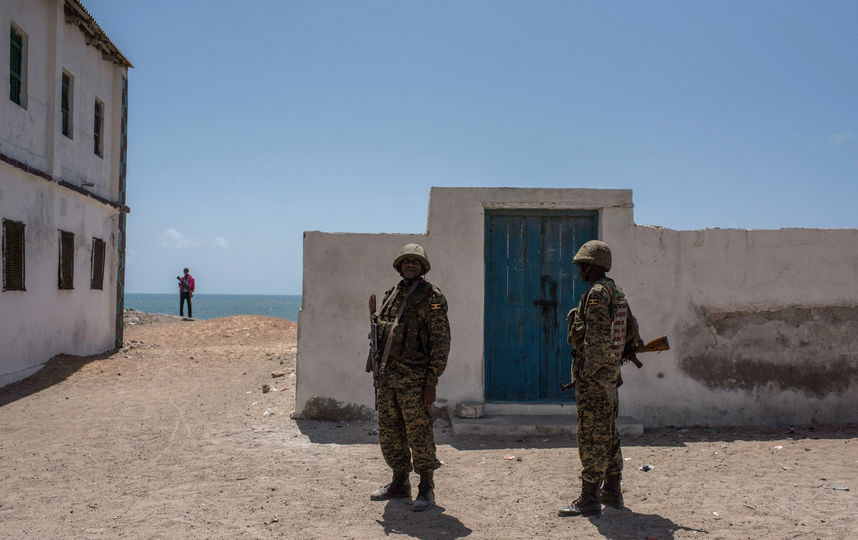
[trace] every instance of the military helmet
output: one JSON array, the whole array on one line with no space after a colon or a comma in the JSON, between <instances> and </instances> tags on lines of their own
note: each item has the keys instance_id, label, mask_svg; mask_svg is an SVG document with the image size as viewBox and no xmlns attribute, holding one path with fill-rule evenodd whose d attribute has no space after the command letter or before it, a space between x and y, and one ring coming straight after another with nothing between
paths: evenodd
<instances>
[{"instance_id":1,"label":"military helmet","mask_svg":"<svg viewBox=\"0 0 858 540\"><path fill-rule=\"evenodd\" d=\"M611 269L612 261L611 251L607 244L599 240L592 240L583 244L576 254L573 259L574 263L592 264L603 268L606 272Z\"/></svg>"},{"instance_id":2,"label":"military helmet","mask_svg":"<svg viewBox=\"0 0 858 540\"><path fill-rule=\"evenodd\" d=\"M414 243L409 243L402 247L398 252L396 257L393 262L393 266L398 272L400 271L399 266L403 259L411 257L418 259L421 263L423 267L423 273L424 275L430 270L431 266L424 249L421 245Z\"/></svg>"}]
</instances>

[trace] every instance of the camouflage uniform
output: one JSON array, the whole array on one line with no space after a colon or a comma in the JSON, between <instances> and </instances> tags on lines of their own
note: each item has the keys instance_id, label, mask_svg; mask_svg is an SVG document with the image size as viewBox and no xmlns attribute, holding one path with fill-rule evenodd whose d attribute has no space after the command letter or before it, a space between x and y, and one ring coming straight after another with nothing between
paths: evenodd
<instances>
[{"instance_id":1,"label":"camouflage uniform","mask_svg":"<svg viewBox=\"0 0 858 540\"><path fill-rule=\"evenodd\" d=\"M450 345L450 330L447 314L447 302L441 290L419 277L419 283L409 298L399 323L391 333L397 313L410 288L403 281L386 292L384 298L385 304L392 293L397 295L378 315L379 349L383 350L388 340L392 340L388 360L378 385L378 410L380 446L386 462L395 473L409 473L412 469L418 473L428 473L442 466L436 458L432 418L429 410L424 406L422 394L424 385L436 385L446 366Z\"/></svg>"},{"instance_id":2,"label":"camouflage uniform","mask_svg":"<svg viewBox=\"0 0 858 540\"><path fill-rule=\"evenodd\" d=\"M572 370L577 402L577 432L579 455L582 465L581 475L582 481L599 485L607 475L618 475L622 471L623 461L616 421L619 406L617 389L622 383L620 371L623 352L627 347L635 347L640 341L637 323L625 301L625 295L612 279L605 277L594 282L582 297L577 308L570 311L568 318L568 342L573 348L573 363ZM615 317L621 307L625 308L626 316Z\"/></svg>"}]
</instances>

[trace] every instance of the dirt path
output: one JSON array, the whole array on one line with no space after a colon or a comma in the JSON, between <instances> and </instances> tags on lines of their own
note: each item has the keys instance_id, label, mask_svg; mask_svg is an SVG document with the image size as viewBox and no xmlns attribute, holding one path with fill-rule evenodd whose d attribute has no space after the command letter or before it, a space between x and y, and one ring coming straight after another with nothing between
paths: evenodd
<instances>
[{"instance_id":1,"label":"dirt path","mask_svg":"<svg viewBox=\"0 0 858 540\"><path fill-rule=\"evenodd\" d=\"M439 509L415 515L405 501L371 502L367 495L389 476L377 446L374 424L293 421L296 324L282 319L244 316L185 323L174 317L131 314L137 321L126 330L127 348L111 355L91 359L59 358L32 378L0 389L0 538L383 538L387 536L423 538L845 538L858 536L858 425L773 429L662 429L624 440L626 501L629 512L608 511L600 518L558 518L555 511L576 497L578 461L574 442L565 437L511 438L452 437L446 430L438 430L439 456L445 463L436 476ZM637 469L646 463L655 466L649 473ZM272 371L284 371L286 376L272 378ZM262 394L264 382L275 388Z\"/></svg>"}]
</instances>

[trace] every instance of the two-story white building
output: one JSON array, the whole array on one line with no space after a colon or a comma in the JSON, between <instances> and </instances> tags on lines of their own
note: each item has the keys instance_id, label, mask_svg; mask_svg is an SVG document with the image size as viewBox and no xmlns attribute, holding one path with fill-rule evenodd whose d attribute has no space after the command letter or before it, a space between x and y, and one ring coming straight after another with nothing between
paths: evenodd
<instances>
[{"instance_id":1,"label":"two-story white building","mask_svg":"<svg viewBox=\"0 0 858 540\"><path fill-rule=\"evenodd\" d=\"M126 207L125 192L127 144L128 89L127 72L131 65L79 0L0 0L0 64L5 90L0 96L0 219L2 223L2 290L0 294L0 386L29 376L57 354L90 355L121 346L122 328Z\"/></svg>"}]
</instances>

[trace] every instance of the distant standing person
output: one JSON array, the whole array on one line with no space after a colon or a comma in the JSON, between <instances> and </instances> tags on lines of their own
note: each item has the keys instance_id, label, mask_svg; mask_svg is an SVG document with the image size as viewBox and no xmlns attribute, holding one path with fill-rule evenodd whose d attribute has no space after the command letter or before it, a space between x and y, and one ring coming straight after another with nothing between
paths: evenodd
<instances>
[{"instance_id":1,"label":"distant standing person","mask_svg":"<svg viewBox=\"0 0 858 540\"><path fill-rule=\"evenodd\" d=\"M177 280L179 281L180 303L180 316L184 317L184 304L187 300L188 314L188 318L193 318L192 311L192 298L195 287L195 280L190 274L188 268L183 268L184 276L177 276Z\"/></svg>"},{"instance_id":2,"label":"distant standing person","mask_svg":"<svg viewBox=\"0 0 858 540\"><path fill-rule=\"evenodd\" d=\"M377 399L378 407L379 442L384 459L393 472L392 482L370 494L372 501L411 497L409 474L413 470L420 475L419 494L412 507L413 511L423 511L434 506L434 470L442 465L436 457L431 409L436 397L436 385L446 366L450 347L450 328L447 315L447 302L442 292L422 277L431 269L423 247L417 244L408 244L400 249L392 265L402 278L398 284L386 291L381 309L377 312L379 349L384 351L381 357Z\"/></svg>"}]
</instances>

